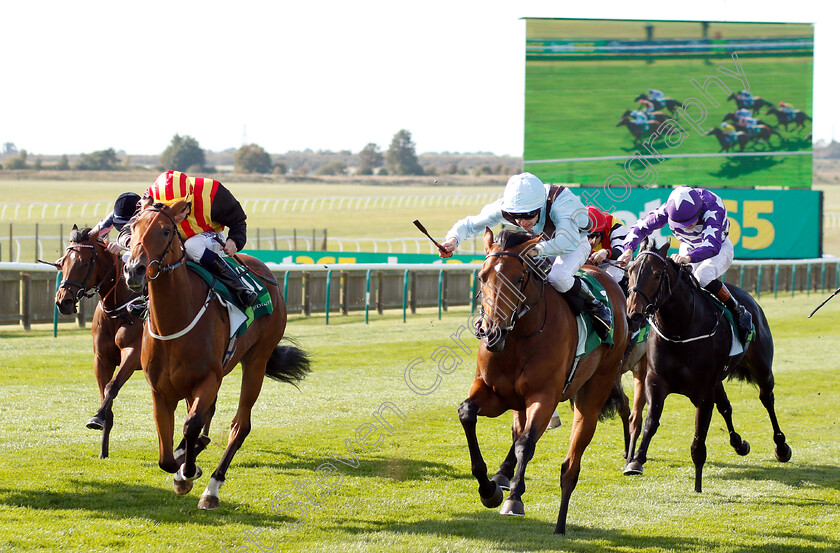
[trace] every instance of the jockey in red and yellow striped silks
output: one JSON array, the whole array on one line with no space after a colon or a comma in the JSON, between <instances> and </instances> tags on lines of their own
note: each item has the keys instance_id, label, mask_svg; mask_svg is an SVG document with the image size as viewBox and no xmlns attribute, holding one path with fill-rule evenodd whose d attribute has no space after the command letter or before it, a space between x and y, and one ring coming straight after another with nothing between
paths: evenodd
<instances>
[{"instance_id":1,"label":"jockey in red and yellow striped silks","mask_svg":"<svg viewBox=\"0 0 840 553\"><path fill-rule=\"evenodd\" d=\"M157 178L154 184L147 189L146 195L152 197L155 203L162 203L170 206L178 200L185 199L192 202L190 213L179 225L180 234L185 239L207 231L220 232L224 231L225 226L213 221L210 216L213 200L221 182L201 177L191 178L184 173L177 171L166 171Z\"/></svg>"}]
</instances>

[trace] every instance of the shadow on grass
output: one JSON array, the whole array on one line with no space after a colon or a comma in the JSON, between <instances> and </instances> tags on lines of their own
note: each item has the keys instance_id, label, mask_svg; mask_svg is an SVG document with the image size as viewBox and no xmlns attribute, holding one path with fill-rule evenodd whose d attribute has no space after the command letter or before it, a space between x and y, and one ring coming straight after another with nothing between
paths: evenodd
<instances>
[{"instance_id":1,"label":"shadow on grass","mask_svg":"<svg viewBox=\"0 0 840 553\"><path fill-rule=\"evenodd\" d=\"M202 511L196 506L204 485L199 482L190 494L178 496L171 489L141 485L134 485L118 482L108 483L91 480L69 479L73 487L72 491L23 490L0 487L0 504L12 508L26 508L41 511L80 511L107 518L121 518L144 517L159 523L183 524L186 511L190 513L189 523L216 526L222 522L261 526L285 526L286 519L271 514L255 512L249 506L227 501L222 495L221 506L217 511Z\"/></svg>"},{"instance_id":2,"label":"shadow on grass","mask_svg":"<svg viewBox=\"0 0 840 553\"><path fill-rule=\"evenodd\" d=\"M287 451L282 453L287 460L279 462L268 462L264 459L259 459L237 462L237 466L244 468L267 468L283 472L292 470L310 471L314 473L318 467L328 462L335 466L344 476L387 478L395 482L412 481L426 482L433 479L472 479L472 475L449 464L427 460L422 460L399 457L362 457L363 452L356 451L358 466L354 467L340 462L328 455L322 456L312 456L300 455ZM345 458L347 452L337 452Z\"/></svg>"},{"instance_id":3,"label":"shadow on grass","mask_svg":"<svg viewBox=\"0 0 840 553\"><path fill-rule=\"evenodd\" d=\"M582 527L567 523L565 536L553 534L554 525L526 517L504 517L491 510L481 512L465 513L446 520L424 520L407 523L399 523L350 519L335 519L336 526L343 532L359 535L379 532L477 540L484 540L493 550L506 551L560 551L584 553L642 551L717 551L722 549L734 553L775 553L788 550L784 542L791 541L799 542L808 541L806 548L810 553L834 553L840 549L840 540L828 539L822 535L791 534L766 537L760 545L748 542L738 546L731 538L723 538L719 541L695 535L675 536L658 535L653 531L644 536L629 534L620 530Z\"/></svg>"},{"instance_id":4,"label":"shadow on grass","mask_svg":"<svg viewBox=\"0 0 840 553\"><path fill-rule=\"evenodd\" d=\"M774 466L745 466L741 464L735 464L716 462L708 464L728 469L716 478L730 480L762 480L773 481L796 488L826 488L840 491L840 472L835 465L797 464L795 460L787 463L779 463Z\"/></svg>"},{"instance_id":5,"label":"shadow on grass","mask_svg":"<svg viewBox=\"0 0 840 553\"><path fill-rule=\"evenodd\" d=\"M760 171L765 171L784 163L785 159L779 160L772 156L740 157L729 157L726 162L722 164L720 170L716 172L710 172L709 174L717 178L723 178L732 180L745 175Z\"/></svg>"}]
</instances>

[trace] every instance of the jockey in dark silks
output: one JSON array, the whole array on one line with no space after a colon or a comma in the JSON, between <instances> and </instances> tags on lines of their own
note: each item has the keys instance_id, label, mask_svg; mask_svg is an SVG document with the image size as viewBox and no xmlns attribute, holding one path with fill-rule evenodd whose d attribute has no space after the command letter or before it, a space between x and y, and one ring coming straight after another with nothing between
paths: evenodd
<instances>
[{"instance_id":1,"label":"jockey in dark silks","mask_svg":"<svg viewBox=\"0 0 840 553\"><path fill-rule=\"evenodd\" d=\"M717 297L732 313L737 323L739 335L744 344L752 328L751 315L730 293L720 278L731 265L734 258L734 248L728 237L729 221L723 199L706 189L681 186L673 190L666 202L637 221L631 228L622 246L624 250L618 261L626 265L632 258L633 251L641 241L655 230L668 225L675 237L681 241L679 253L671 255L672 260L679 264L689 264L699 285Z\"/></svg>"}]
</instances>

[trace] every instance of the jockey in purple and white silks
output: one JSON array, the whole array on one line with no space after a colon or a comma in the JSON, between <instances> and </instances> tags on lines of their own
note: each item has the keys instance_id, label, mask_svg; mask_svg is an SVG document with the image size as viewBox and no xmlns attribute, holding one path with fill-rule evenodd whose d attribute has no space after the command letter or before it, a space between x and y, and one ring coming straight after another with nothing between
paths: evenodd
<instances>
[{"instance_id":1,"label":"jockey in purple and white silks","mask_svg":"<svg viewBox=\"0 0 840 553\"><path fill-rule=\"evenodd\" d=\"M544 238L527 253L531 257L556 257L546 278L548 282L561 293L579 297L583 300L584 308L599 324L595 324L596 332L605 340L612 323L611 311L592 294L585 282L575 275L586 262L591 250L587 235L590 222L588 212L576 195L567 188L547 185L534 175L528 172L513 176L508 180L502 198L485 206L478 215L469 216L456 222L447 234L442 246L447 252L440 257L450 257L461 242L501 223L505 222Z\"/></svg>"},{"instance_id":2,"label":"jockey in purple and white silks","mask_svg":"<svg viewBox=\"0 0 840 553\"><path fill-rule=\"evenodd\" d=\"M737 301L719 279L731 265L734 258L734 248L728 237L729 222L723 200L715 194L705 189L680 186L673 190L665 203L638 220L630 229L622 246L624 250L617 262L626 265L632 258L633 251L646 236L668 224L675 237L681 241L679 253L670 255L677 264L691 264L693 274L700 285L717 297L733 314L738 323L740 336L743 342L751 330L751 315Z\"/></svg>"}]
</instances>

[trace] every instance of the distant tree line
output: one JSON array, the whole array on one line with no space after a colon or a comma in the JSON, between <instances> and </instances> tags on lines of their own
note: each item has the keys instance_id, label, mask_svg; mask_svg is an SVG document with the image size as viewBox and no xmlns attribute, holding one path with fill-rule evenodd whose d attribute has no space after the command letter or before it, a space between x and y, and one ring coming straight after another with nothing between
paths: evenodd
<instances>
[{"instance_id":1,"label":"distant tree line","mask_svg":"<svg viewBox=\"0 0 840 553\"><path fill-rule=\"evenodd\" d=\"M208 163L209 157L218 165L228 165L232 162L234 173L292 175L296 176L317 175L449 175L462 174L485 175L503 175L519 172L522 159L488 154L463 154L451 153L418 155L410 132L403 129L395 134L387 150L383 153L376 143L368 143L357 155L347 150L337 152L308 150L272 156L257 144L250 144L218 153L205 152L194 137L176 134L160 156L135 156L144 166L162 170L172 169L190 173L215 173L217 168ZM3 143L3 153L6 158L0 169L11 170L65 170L118 171L132 168L132 160L123 152L117 152L113 148L75 156L72 162L66 154L45 164L39 156L31 162L26 150L18 150L13 143Z\"/></svg>"}]
</instances>

